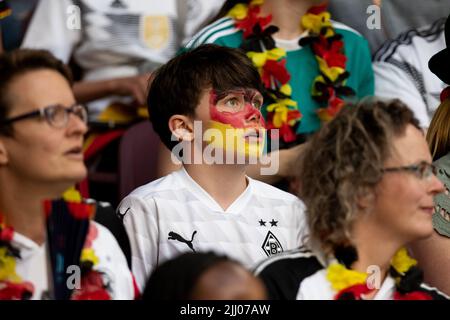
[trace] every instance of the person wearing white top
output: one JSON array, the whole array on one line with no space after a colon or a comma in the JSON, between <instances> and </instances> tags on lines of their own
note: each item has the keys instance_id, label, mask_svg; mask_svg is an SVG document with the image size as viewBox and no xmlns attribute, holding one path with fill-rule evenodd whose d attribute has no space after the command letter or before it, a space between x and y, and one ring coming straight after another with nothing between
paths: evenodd
<instances>
[{"instance_id":1,"label":"person wearing white top","mask_svg":"<svg viewBox=\"0 0 450 320\"><path fill-rule=\"evenodd\" d=\"M122 217L130 240L132 255L132 269L141 291L153 270L163 262L184 252L213 251L230 256L248 267L270 256L299 247L307 233L304 221L304 205L297 197L245 176L247 162L259 157L264 148L265 125L260 110L262 103L260 76L248 58L240 50L212 45L204 45L176 57L158 70L150 88L148 99L150 116L154 128L165 145L176 155L180 146L184 146L182 158L183 168L135 190L121 202L117 211ZM237 142L230 143L229 135ZM231 154L231 162L224 161ZM212 154L216 154L213 159L208 158ZM243 162L237 161L241 155Z\"/></svg>"},{"instance_id":2,"label":"person wearing white top","mask_svg":"<svg viewBox=\"0 0 450 320\"><path fill-rule=\"evenodd\" d=\"M432 216L434 209L433 196L443 191L443 185L436 176L429 150L418 122L409 108L398 100L384 101L375 99L363 101L343 110L313 138L300 165L299 176L302 183L299 193L307 208L306 213L310 236L305 248L274 257L256 267L255 273L262 278L268 289L269 299L340 300L416 300L449 299L445 294L423 283L423 274L417 265L417 261L410 257L406 247L416 240L428 238L433 234Z\"/></svg>"},{"instance_id":3,"label":"person wearing white top","mask_svg":"<svg viewBox=\"0 0 450 320\"><path fill-rule=\"evenodd\" d=\"M97 119L110 103L118 101L129 104L134 100L140 105L145 104L145 94L147 87L148 74L174 56L181 45L187 41L220 7L222 0L167 0L163 1L153 0L40 0L37 6L20 48L47 49L67 64L73 55L75 61L83 70L82 81L75 83L74 90L78 102L89 103L91 119Z\"/></svg>"},{"instance_id":4,"label":"person wearing white top","mask_svg":"<svg viewBox=\"0 0 450 320\"><path fill-rule=\"evenodd\" d=\"M444 28L446 19L444 18L436 21L431 25L403 33L394 39L386 42L374 55L373 67L375 75L375 92L376 96L390 99L397 98L403 101L414 113L423 129L428 129L431 120L439 104L439 99L440 93L446 85L428 69L428 60L436 53L445 48Z\"/></svg>"},{"instance_id":5,"label":"person wearing white top","mask_svg":"<svg viewBox=\"0 0 450 320\"><path fill-rule=\"evenodd\" d=\"M67 244L67 251L59 251L59 261L63 263L73 257L76 263L61 271L74 275L73 282L66 282L69 297L80 299L134 299L137 293L132 274L128 268L126 259L113 236L107 229L81 216L76 216L76 221L82 220L86 228L86 233L67 234L67 237L51 238L48 221L52 216L63 212L48 211L44 201L59 198L69 188L84 178L87 172L82 155L83 136L87 130L87 112L85 107L76 103L71 88L72 79L69 71L62 62L46 51L32 50L17 50L0 55L0 267L0 299L57 299L54 283L58 280L51 276L60 267L50 263L48 257L56 251L51 248L62 243ZM88 208L78 202L72 204L71 214L82 212L72 208ZM73 243L83 248L78 254ZM80 237L70 239L69 235L75 235ZM63 219L59 214L54 220ZM60 230L70 231L62 226ZM53 227L59 226L54 222Z\"/></svg>"}]
</instances>

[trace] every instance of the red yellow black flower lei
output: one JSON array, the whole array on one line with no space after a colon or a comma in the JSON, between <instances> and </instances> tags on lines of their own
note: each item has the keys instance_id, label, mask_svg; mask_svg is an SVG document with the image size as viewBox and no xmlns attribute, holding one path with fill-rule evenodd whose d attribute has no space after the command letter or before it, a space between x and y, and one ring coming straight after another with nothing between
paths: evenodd
<instances>
[{"instance_id":1,"label":"red yellow black flower lei","mask_svg":"<svg viewBox=\"0 0 450 320\"><path fill-rule=\"evenodd\" d=\"M27 300L32 297L34 290L34 286L29 282L23 281L21 277L16 272L16 260L21 258L19 250L13 247L11 243L13 239L14 231L12 227L8 227L4 221L2 216L0 213L0 300Z\"/></svg>"},{"instance_id":2,"label":"red yellow black flower lei","mask_svg":"<svg viewBox=\"0 0 450 320\"><path fill-rule=\"evenodd\" d=\"M16 261L21 258L19 250L13 247L11 243L14 235L14 229L6 225L0 213L0 300L28 300L34 295L34 285L30 282L24 281L16 272ZM71 300L111 300L108 285L104 284L103 275L94 268L98 264L99 260L92 248L92 244L98 233L97 229L94 224L89 223L89 231L85 240L80 259L81 275L81 284L79 289L75 289L71 295ZM81 197L73 191L69 191L65 196L67 207L71 214L77 219L85 219L89 220L92 216L95 210L93 205L81 202ZM44 204L45 213L48 218L51 215L52 201L45 201Z\"/></svg>"},{"instance_id":3,"label":"red yellow black flower lei","mask_svg":"<svg viewBox=\"0 0 450 320\"><path fill-rule=\"evenodd\" d=\"M402 248L396 253L391 262L390 274L393 276L396 282L396 290L393 297L394 300L432 300L431 296L425 292L419 290L423 279L423 275L421 271L417 266L417 261L409 257L405 248ZM367 285L367 280L368 274L349 269L343 264L349 264L346 262L342 263L333 263L328 267L326 276L332 287L337 293L334 298L337 300L363 300L365 295L370 293L374 290Z\"/></svg>"},{"instance_id":4,"label":"red yellow black flower lei","mask_svg":"<svg viewBox=\"0 0 450 320\"><path fill-rule=\"evenodd\" d=\"M292 89L289 83L290 75L286 68L286 51L277 47L271 35L278 31L278 28L270 24L272 16L260 17L260 7L264 0L252 0L249 5L239 3L230 10L228 15L235 19L235 28L243 31L244 40L241 46L257 68L267 91L265 95L270 102L267 108L267 119L268 129L279 129L281 138L286 144L296 140L296 129L302 117L297 102L291 99ZM354 95L353 89L344 85L349 74L345 67L347 59L343 51L344 44L342 40L342 36L336 33L330 21L330 14L326 11L326 5L312 7L302 18L301 23L303 28L308 32L308 36L300 40L300 46L310 45L318 63L319 74L315 79L312 86L312 96L322 107L317 110L318 117L323 121L330 121L343 106L344 102L341 97Z\"/></svg>"}]
</instances>

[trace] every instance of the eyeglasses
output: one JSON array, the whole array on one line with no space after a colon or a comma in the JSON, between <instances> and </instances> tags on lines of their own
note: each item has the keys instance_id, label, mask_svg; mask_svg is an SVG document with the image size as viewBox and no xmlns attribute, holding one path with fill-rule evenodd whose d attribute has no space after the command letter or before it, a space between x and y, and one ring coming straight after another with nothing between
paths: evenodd
<instances>
[{"instance_id":1,"label":"eyeglasses","mask_svg":"<svg viewBox=\"0 0 450 320\"><path fill-rule=\"evenodd\" d=\"M2 122L3 125L8 125L21 120L37 117L39 117L46 120L50 126L57 128L63 128L67 126L69 119L71 113L72 113L81 119L83 123L87 124L88 118L88 112L87 108L83 105L77 103L67 108L61 105L57 105L45 107L35 111L21 115L8 119Z\"/></svg>"},{"instance_id":2,"label":"eyeglasses","mask_svg":"<svg viewBox=\"0 0 450 320\"><path fill-rule=\"evenodd\" d=\"M433 175L437 175L437 168L432 164L425 162L420 162L419 164L397 167L384 168L380 171L385 172L399 172L404 171L413 173L414 175L420 179L425 179L429 178Z\"/></svg>"}]
</instances>

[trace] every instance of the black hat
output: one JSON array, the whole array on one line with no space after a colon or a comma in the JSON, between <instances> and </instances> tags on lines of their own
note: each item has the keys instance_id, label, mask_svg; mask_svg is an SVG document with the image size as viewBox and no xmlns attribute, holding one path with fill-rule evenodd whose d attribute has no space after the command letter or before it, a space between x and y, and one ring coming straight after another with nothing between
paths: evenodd
<instances>
[{"instance_id":1,"label":"black hat","mask_svg":"<svg viewBox=\"0 0 450 320\"><path fill-rule=\"evenodd\" d=\"M446 21L445 28L445 34L446 48L432 56L428 64L430 70L435 74L444 82L447 84L450 84L450 25L450 14Z\"/></svg>"}]
</instances>

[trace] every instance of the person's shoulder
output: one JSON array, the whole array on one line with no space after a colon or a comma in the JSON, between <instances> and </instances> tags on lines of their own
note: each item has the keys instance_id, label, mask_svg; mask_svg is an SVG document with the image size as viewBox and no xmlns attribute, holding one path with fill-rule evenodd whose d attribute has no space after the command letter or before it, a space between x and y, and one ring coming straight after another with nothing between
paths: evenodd
<instances>
[{"instance_id":1,"label":"person's shoulder","mask_svg":"<svg viewBox=\"0 0 450 320\"><path fill-rule=\"evenodd\" d=\"M132 191L129 195L128 195L123 199L140 199L144 200L156 196L160 193L170 190L174 190L179 184L179 170L178 170L158 179L141 186Z\"/></svg>"},{"instance_id":2,"label":"person's shoulder","mask_svg":"<svg viewBox=\"0 0 450 320\"><path fill-rule=\"evenodd\" d=\"M298 205L303 206L303 202L296 196L273 186L264 182L250 178L249 178L252 184L253 189L253 193L257 196L265 198L270 199L278 200L286 202L290 204L294 204Z\"/></svg>"},{"instance_id":3,"label":"person's shoulder","mask_svg":"<svg viewBox=\"0 0 450 320\"><path fill-rule=\"evenodd\" d=\"M422 292L424 292L431 296L433 300L450 300L450 296L449 296L442 292L438 289L434 287L432 287L424 283L422 283L419 290Z\"/></svg>"},{"instance_id":4,"label":"person's shoulder","mask_svg":"<svg viewBox=\"0 0 450 320\"><path fill-rule=\"evenodd\" d=\"M267 273L282 274L287 271L294 271L303 270L311 268L317 271L323 268L321 264L314 253L310 250L304 247L296 249L287 251L274 255L258 264L254 269L254 273L257 275L261 275Z\"/></svg>"},{"instance_id":5,"label":"person's shoulder","mask_svg":"<svg viewBox=\"0 0 450 320\"><path fill-rule=\"evenodd\" d=\"M437 167L441 169L443 169L448 172L450 172L450 152L445 155L434 161L433 164Z\"/></svg>"},{"instance_id":6,"label":"person's shoulder","mask_svg":"<svg viewBox=\"0 0 450 320\"><path fill-rule=\"evenodd\" d=\"M232 35L240 31L235 28L235 22L232 18L228 17L223 17L201 29L186 45L186 49L191 49L203 44L211 43L215 43L224 37Z\"/></svg>"},{"instance_id":7,"label":"person's shoulder","mask_svg":"<svg viewBox=\"0 0 450 320\"><path fill-rule=\"evenodd\" d=\"M331 20L332 25L336 32L337 32L344 35L344 36L351 37L351 38L365 40L364 36L356 30L345 24L334 20Z\"/></svg>"},{"instance_id":8,"label":"person's shoulder","mask_svg":"<svg viewBox=\"0 0 450 320\"><path fill-rule=\"evenodd\" d=\"M265 284L268 290L270 299L295 300L301 283L310 276L323 269L323 267L315 255L309 250L304 248L300 248L275 255L262 262L254 268L254 272Z\"/></svg>"},{"instance_id":9,"label":"person's shoulder","mask_svg":"<svg viewBox=\"0 0 450 320\"><path fill-rule=\"evenodd\" d=\"M393 39L388 40L384 43L381 46L375 53L373 58L374 62L387 61L397 54L408 57L413 52L428 52L422 47L429 46L433 48L436 46L436 50L432 51L440 51L442 45L440 37L443 36L444 32L446 19L442 18L427 26L417 29L411 29L401 33Z\"/></svg>"}]
</instances>

